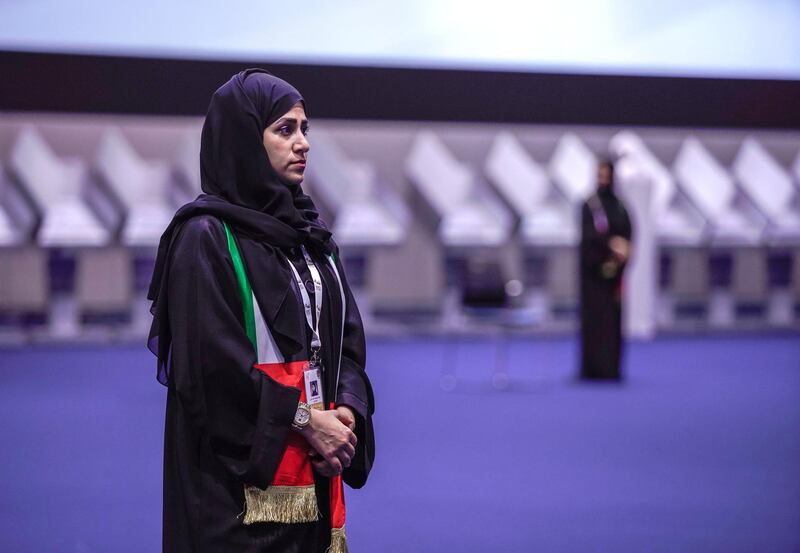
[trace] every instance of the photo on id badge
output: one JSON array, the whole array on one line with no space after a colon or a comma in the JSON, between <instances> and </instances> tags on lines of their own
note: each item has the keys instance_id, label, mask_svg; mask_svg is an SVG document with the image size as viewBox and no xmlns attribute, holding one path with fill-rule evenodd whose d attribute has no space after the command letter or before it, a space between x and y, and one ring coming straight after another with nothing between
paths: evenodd
<instances>
[{"instance_id":1,"label":"photo on id badge","mask_svg":"<svg viewBox=\"0 0 800 553\"><path fill-rule=\"evenodd\" d=\"M318 369L310 369L305 371L304 375L305 379L305 390L308 404L316 408L320 408L323 403L321 384L321 371Z\"/></svg>"}]
</instances>

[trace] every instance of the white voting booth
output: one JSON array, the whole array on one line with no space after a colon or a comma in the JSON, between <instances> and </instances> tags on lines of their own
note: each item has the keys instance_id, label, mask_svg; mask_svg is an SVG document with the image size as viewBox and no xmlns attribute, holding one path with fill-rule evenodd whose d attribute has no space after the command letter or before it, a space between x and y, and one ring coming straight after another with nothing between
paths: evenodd
<instances>
[{"instance_id":1,"label":"white voting booth","mask_svg":"<svg viewBox=\"0 0 800 553\"><path fill-rule=\"evenodd\" d=\"M568 309L578 304L578 288L579 262L577 248L580 238L580 207L597 188L597 159L595 155L578 135L568 132L560 138L547 167L548 174L555 187L566 199L571 218L569 222L564 221L565 246L557 250L552 258L547 277L548 281L548 291L553 300Z\"/></svg>"},{"instance_id":2,"label":"white voting booth","mask_svg":"<svg viewBox=\"0 0 800 553\"><path fill-rule=\"evenodd\" d=\"M673 165L674 172L685 193L706 219L709 245L713 250L730 250L732 257L732 269L730 293L712 293L710 297L709 322L714 326L730 326L735 322L736 309L742 304L758 304L766 301L766 259L759 248L767 221L739 191L732 175L709 151L699 139L690 135L684 141Z\"/></svg>"},{"instance_id":3,"label":"white voting booth","mask_svg":"<svg viewBox=\"0 0 800 553\"><path fill-rule=\"evenodd\" d=\"M53 248L70 252L75 257L74 294L64 294L50 299L49 332L55 338L69 338L79 335L81 316L86 313L106 309L113 301L118 283L109 278L103 278L94 283L90 275L106 275L109 269L121 269L123 280L129 272L129 266L121 267L115 251L107 249L112 237L85 201L89 178L87 163L81 159L63 159L55 154L38 130L28 126L19 133L10 155L9 168L34 203L39 214L39 221L36 239L45 254Z\"/></svg>"},{"instance_id":4,"label":"white voting booth","mask_svg":"<svg viewBox=\"0 0 800 553\"><path fill-rule=\"evenodd\" d=\"M545 316L552 314L554 302L569 308L575 307L576 289L573 282L577 277L569 272L576 269L574 252L579 239L577 213L574 206L553 183L546 167L535 160L512 133L502 132L495 137L485 162L484 170L489 181L519 222L516 237L525 257L538 255L545 260L544 282L548 293L533 292L528 298L535 303L534 308ZM531 282L536 275L526 275Z\"/></svg>"},{"instance_id":5,"label":"white voting booth","mask_svg":"<svg viewBox=\"0 0 800 553\"><path fill-rule=\"evenodd\" d=\"M673 170L684 191L702 214L708 223L708 236L713 246L740 246L755 245L759 243L767 222L748 202L742 202L732 175L717 161L700 140L690 135L683 143L674 163Z\"/></svg>"},{"instance_id":6,"label":"white voting booth","mask_svg":"<svg viewBox=\"0 0 800 553\"><path fill-rule=\"evenodd\" d=\"M573 207L565 196L557 192L552 186L547 170L527 153L522 145L511 133L501 132L494 140L490 151L486 159L485 170L490 181L520 222L518 235L523 244L542 246L574 246L579 240L576 218Z\"/></svg>"},{"instance_id":7,"label":"white voting booth","mask_svg":"<svg viewBox=\"0 0 800 553\"><path fill-rule=\"evenodd\" d=\"M766 216L767 227L764 236L766 244L773 246L785 245L790 246L800 246L800 208L796 202L798 193L790 175L756 139L749 137L742 143L733 164L732 170L738 184L760 212Z\"/></svg>"},{"instance_id":8,"label":"white voting booth","mask_svg":"<svg viewBox=\"0 0 800 553\"><path fill-rule=\"evenodd\" d=\"M161 235L170 222L177 206L173 170L165 160L146 159L141 156L119 128L110 128L102 137L94 162L95 170L113 196L120 204L123 215L119 236L118 256L127 265L129 278L126 287L127 294L120 288L118 301L126 304L131 311L131 327L133 332L141 332L148 327L150 320L144 289L135 290L133 279L133 268L154 257Z\"/></svg>"},{"instance_id":9,"label":"white voting booth","mask_svg":"<svg viewBox=\"0 0 800 553\"><path fill-rule=\"evenodd\" d=\"M121 204L124 213L123 224L120 235L120 241L123 245L135 247L150 247L157 246L160 236L171 220L175 210L175 206L170 198L171 172L167 163L159 160L143 160L119 129L110 129L102 138L95 160L95 169Z\"/></svg>"},{"instance_id":10,"label":"white voting booth","mask_svg":"<svg viewBox=\"0 0 800 553\"><path fill-rule=\"evenodd\" d=\"M790 173L780 165L770 153L753 137L748 137L743 142L735 158L732 169L734 175L741 188L767 220L764 242L768 248L775 249L798 250L800 246L800 205L798 205L798 191L793 182ZM792 308L796 300L788 290L774 290L770 298L769 319L774 324L784 325L790 322L793 317Z\"/></svg>"},{"instance_id":11,"label":"white voting booth","mask_svg":"<svg viewBox=\"0 0 800 553\"><path fill-rule=\"evenodd\" d=\"M437 232L441 242L446 247L489 247L502 245L508 238L511 228L511 217L505 208L480 180L476 172L455 158L438 136L432 132L422 131L415 139L405 165L407 175L418 192L438 218Z\"/></svg>"},{"instance_id":12,"label":"white voting booth","mask_svg":"<svg viewBox=\"0 0 800 553\"><path fill-rule=\"evenodd\" d=\"M440 138L433 132L423 131L416 135L405 161L405 172L421 204L420 211L428 214L433 231L446 259L451 285L459 277L461 266L480 259L493 264L501 263L502 254L500 250L510 241L513 220L510 213L485 182L477 170L457 159ZM449 293L448 298L455 300L455 295Z\"/></svg>"},{"instance_id":13,"label":"white voting booth","mask_svg":"<svg viewBox=\"0 0 800 553\"><path fill-rule=\"evenodd\" d=\"M88 167L83 159L62 159L55 154L39 132L31 126L20 131L10 155L9 167L34 201L41 216L37 234L37 242L43 246L71 247L100 246L107 244L110 238L109 234L83 199L88 177Z\"/></svg>"}]
</instances>

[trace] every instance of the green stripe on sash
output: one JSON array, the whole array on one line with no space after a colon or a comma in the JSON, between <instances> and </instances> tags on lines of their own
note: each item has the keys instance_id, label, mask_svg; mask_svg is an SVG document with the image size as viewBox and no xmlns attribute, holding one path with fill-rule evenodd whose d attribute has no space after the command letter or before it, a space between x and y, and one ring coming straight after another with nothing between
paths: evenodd
<instances>
[{"instance_id":1,"label":"green stripe on sash","mask_svg":"<svg viewBox=\"0 0 800 553\"><path fill-rule=\"evenodd\" d=\"M252 289L247 277L243 261L238 246L232 233L227 223L223 221L223 225L226 233L228 249L232 259L244 311L244 320L246 333L256 352L258 354Z\"/></svg>"}]
</instances>

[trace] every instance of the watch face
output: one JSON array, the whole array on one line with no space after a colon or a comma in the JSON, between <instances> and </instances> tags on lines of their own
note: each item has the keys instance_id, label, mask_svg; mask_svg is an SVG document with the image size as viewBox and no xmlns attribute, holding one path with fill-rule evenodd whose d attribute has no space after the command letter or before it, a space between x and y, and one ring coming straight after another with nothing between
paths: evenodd
<instances>
[{"instance_id":1,"label":"watch face","mask_svg":"<svg viewBox=\"0 0 800 553\"><path fill-rule=\"evenodd\" d=\"M296 412L295 419L295 424L300 425L300 426L305 425L309 420L310 416L310 412L304 409L300 409Z\"/></svg>"}]
</instances>

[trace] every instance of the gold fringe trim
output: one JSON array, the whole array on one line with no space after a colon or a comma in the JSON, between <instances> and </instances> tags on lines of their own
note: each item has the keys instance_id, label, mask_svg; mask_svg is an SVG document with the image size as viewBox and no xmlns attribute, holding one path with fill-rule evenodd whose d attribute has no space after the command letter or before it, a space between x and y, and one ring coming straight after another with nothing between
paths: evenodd
<instances>
[{"instance_id":1,"label":"gold fringe trim","mask_svg":"<svg viewBox=\"0 0 800 553\"><path fill-rule=\"evenodd\" d=\"M265 490L252 486L245 487L245 511L244 524L250 524L262 522L298 523L318 521L318 511L314 485L308 486L270 486Z\"/></svg>"},{"instance_id":2,"label":"gold fringe trim","mask_svg":"<svg viewBox=\"0 0 800 553\"><path fill-rule=\"evenodd\" d=\"M344 528L332 528L331 533L331 545L326 551L326 553L348 553L348 549L347 540Z\"/></svg>"}]
</instances>

